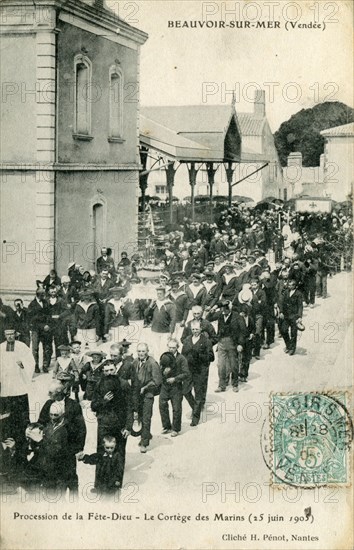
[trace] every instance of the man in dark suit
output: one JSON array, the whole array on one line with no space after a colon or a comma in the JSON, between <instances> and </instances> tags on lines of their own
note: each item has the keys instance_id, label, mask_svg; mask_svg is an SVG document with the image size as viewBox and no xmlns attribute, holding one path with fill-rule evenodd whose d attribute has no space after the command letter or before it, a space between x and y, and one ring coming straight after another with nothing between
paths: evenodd
<instances>
[{"instance_id":1,"label":"man in dark suit","mask_svg":"<svg viewBox=\"0 0 354 550\"><path fill-rule=\"evenodd\" d=\"M168 352L163 353L160 358L160 364L162 376L162 382L161 391L159 397L159 408L163 429L162 434L170 433L172 437L176 437L181 430L182 405L183 393L182 389L184 381L190 377L187 360L182 354L178 353L178 341L172 337L168 343ZM171 401L172 409L172 423L169 411L169 401Z\"/></svg>"},{"instance_id":2,"label":"man in dark suit","mask_svg":"<svg viewBox=\"0 0 354 550\"><path fill-rule=\"evenodd\" d=\"M110 252L112 252L105 247L101 249L101 256L97 259L96 263L96 267L97 273L101 273L104 268L108 269L109 273L113 276L115 272L114 260L113 259L110 253Z\"/></svg>"},{"instance_id":3,"label":"man in dark suit","mask_svg":"<svg viewBox=\"0 0 354 550\"><path fill-rule=\"evenodd\" d=\"M24 307L22 299L19 298L14 301L15 308L14 321L14 327L16 331L19 335L18 340L24 343L30 348L30 332L28 316L28 310Z\"/></svg>"},{"instance_id":4,"label":"man in dark suit","mask_svg":"<svg viewBox=\"0 0 354 550\"><path fill-rule=\"evenodd\" d=\"M53 381L49 389L49 398L43 406L40 413L38 421L40 424L45 425L49 422L50 416L49 416L51 404L57 401L64 401L65 409L64 416L66 423L68 437L67 462L67 484L70 490L76 493L78 489L78 478L76 470L76 453L83 451L85 445L86 435L86 427L85 422L80 404L69 397L70 393L70 381L66 384L57 380Z\"/></svg>"},{"instance_id":5,"label":"man in dark suit","mask_svg":"<svg viewBox=\"0 0 354 550\"><path fill-rule=\"evenodd\" d=\"M108 268L104 267L101 271L97 279L93 284L91 288L94 294L99 306L100 318L100 322L98 330L98 336L102 338L104 337L104 327L105 319L106 303L110 296L110 291L115 285L114 281L109 278L109 272Z\"/></svg>"},{"instance_id":6,"label":"man in dark suit","mask_svg":"<svg viewBox=\"0 0 354 550\"><path fill-rule=\"evenodd\" d=\"M51 320L49 307L48 303L45 299L45 290L39 288L36 292L36 298L29 304L28 311L29 322L32 333L32 351L35 361L35 372L40 373L39 364L39 344L42 343L43 351L43 372L48 372L52 353L52 335L50 327Z\"/></svg>"},{"instance_id":7,"label":"man in dark suit","mask_svg":"<svg viewBox=\"0 0 354 550\"><path fill-rule=\"evenodd\" d=\"M194 320L191 324L192 335L187 337L183 344L182 355L187 359L188 365L192 378L192 383L194 391L194 402L191 426L196 426L199 422L202 409L205 402L208 384L209 366L214 359L212 344L209 338L202 333L200 321Z\"/></svg>"},{"instance_id":8,"label":"man in dark suit","mask_svg":"<svg viewBox=\"0 0 354 550\"><path fill-rule=\"evenodd\" d=\"M139 444L141 453L146 453L151 437L151 421L153 412L154 396L159 394L162 381L162 377L159 365L149 354L149 349L146 343L139 343L137 349L138 358L134 360L133 365L135 369L137 377L137 382L136 395L133 399L134 419L141 419L142 427L141 439Z\"/></svg>"},{"instance_id":9,"label":"man in dark suit","mask_svg":"<svg viewBox=\"0 0 354 550\"><path fill-rule=\"evenodd\" d=\"M122 485L125 464L126 444L127 438L130 434L133 422L133 414L131 402L131 395L125 388L121 378L116 375L116 366L113 360L107 360L102 364L103 372L101 377L94 389L91 408L97 415L97 452L104 451L104 436L111 436L115 437L117 445L117 450L121 458L122 468L122 473L119 480Z\"/></svg>"},{"instance_id":10,"label":"man in dark suit","mask_svg":"<svg viewBox=\"0 0 354 550\"><path fill-rule=\"evenodd\" d=\"M236 359L237 333L238 326L237 313L231 310L231 302L224 300L220 304L220 310L211 312L207 315L207 320L212 321L218 320L218 329L217 333L218 341L218 367L219 385L215 392L225 392L231 374L232 380L233 391L238 392L238 367Z\"/></svg>"},{"instance_id":11,"label":"man in dark suit","mask_svg":"<svg viewBox=\"0 0 354 550\"><path fill-rule=\"evenodd\" d=\"M252 355L252 351L256 327L255 321L252 315L252 310L251 305L242 301L242 298L238 309L239 313L238 320L237 341L237 345L236 349L238 356L239 378L240 382L247 382L250 362Z\"/></svg>"},{"instance_id":12,"label":"man in dark suit","mask_svg":"<svg viewBox=\"0 0 354 550\"><path fill-rule=\"evenodd\" d=\"M279 316L281 321L280 330L286 346L285 353L289 353L289 355L294 355L296 350L298 326L302 319L303 305L303 295L296 287L296 280L290 279L288 284L288 288L284 291L279 302Z\"/></svg>"}]
</instances>

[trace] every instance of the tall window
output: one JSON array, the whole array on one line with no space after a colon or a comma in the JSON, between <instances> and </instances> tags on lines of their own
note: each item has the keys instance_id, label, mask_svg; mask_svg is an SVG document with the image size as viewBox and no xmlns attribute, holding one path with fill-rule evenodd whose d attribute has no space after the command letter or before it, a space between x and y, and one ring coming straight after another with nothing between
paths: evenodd
<instances>
[{"instance_id":1,"label":"tall window","mask_svg":"<svg viewBox=\"0 0 354 550\"><path fill-rule=\"evenodd\" d=\"M283 200L286 201L287 201L288 196L287 195L287 188L283 188Z\"/></svg>"},{"instance_id":2,"label":"tall window","mask_svg":"<svg viewBox=\"0 0 354 550\"><path fill-rule=\"evenodd\" d=\"M109 138L122 138L123 130L123 78L122 73L120 69L114 65L110 70L110 125Z\"/></svg>"},{"instance_id":3,"label":"tall window","mask_svg":"<svg viewBox=\"0 0 354 550\"><path fill-rule=\"evenodd\" d=\"M91 109L90 96L91 74L91 63L87 57L81 55L75 56L75 128L74 133L80 135L90 135L91 131Z\"/></svg>"}]
</instances>

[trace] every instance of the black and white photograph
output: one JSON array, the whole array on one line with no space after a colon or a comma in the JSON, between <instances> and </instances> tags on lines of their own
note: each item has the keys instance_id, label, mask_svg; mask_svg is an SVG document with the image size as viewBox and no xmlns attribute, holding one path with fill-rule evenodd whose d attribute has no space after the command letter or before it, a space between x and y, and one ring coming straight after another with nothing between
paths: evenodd
<instances>
[{"instance_id":1,"label":"black and white photograph","mask_svg":"<svg viewBox=\"0 0 354 550\"><path fill-rule=\"evenodd\" d=\"M1 548L5 550L351 550L353 546L353 191L354 185L353 0L0 0L0 50L1 98L0 163L1 254L0 277L0 485Z\"/></svg>"}]
</instances>

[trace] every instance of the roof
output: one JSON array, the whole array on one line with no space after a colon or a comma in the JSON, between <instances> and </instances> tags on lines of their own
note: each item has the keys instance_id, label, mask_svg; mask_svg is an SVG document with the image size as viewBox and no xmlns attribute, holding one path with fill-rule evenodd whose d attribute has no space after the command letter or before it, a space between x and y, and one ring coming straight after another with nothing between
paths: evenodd
<instances>
[{"instance_id":1,"label":"roof","mask_svg":"<svg viewBox=\"0 0 354 550\"><path fill-rule=\"evenodd\" d=\"M160 151L175 158L182 158L185 160L194 160L195 158L206 159L208 160L210 153L209 149L201 144L177 134L177 132L150 119L143 115L140 115L140 141L146 145L151 146Z\"/></svg>"},{"instance_id":2,"label":"roof","mask_svg":"<svg viewBox=\"0 0 354 550\"><path fill-rule=\"evenodd\" d=\"M196 160L223 161L225 136L233 117L238 131L241 136L262 136L264 125L267 118L251 113L236 113L234 105L193 105L171 106L149 106L141 107L141 118L140 139L144 144L149 145L175 157L185 160ZM246 162L256 161L261 162L266 160L264 155L241 147L241 161Z\"/></svg>"},{"instance_id":3,"label":"roof","mask_svg":"<svg viewBox=\"0 0 354 550\"><path fill-rule=\"evenodd\" d=\"M354 136L354 122L352 122L347 124L334 127L321 131L320 134L325 137L345 137Z\"/></svg>"},{"instance_id":4,"label":"roof","mask_svg":"<svg viewBox=\"0 0 354 550\"><path fill-rule=\"evenodd\" d=\"M241 112L243 113L237 113L237 115L241 131L241 136L261 136L263 131L263 127L265 122L265 117L261 117L257 116L253 113Z\"/></svg>"},{"instance_id":5,"label":"roof","mask_svg":"<svg viewBox=\"0 0 354 550\"><path fill-rule=\"evenodd\" d=\"M141 107L142 114L152 119L157 121L165 126L173 129L179 133L197 133L212 132L223 133L227 130L232 114L233 108L229 105L185 105L181 106Z\"/></svg>"},{"instance_id":6,"label":"roof","mask_svg":"<svg viewBox=\"0 0 354 550\"><path fill-rule=\"evenodd\" d=\"M236 132L240 133L237 117L234 107L230 105L189 105L181 106L141 107L141 118L140 139L145 145L150 145L164 152L169 153L183 161L199 160L220 162L224 160L225 137L233 117L236 125ZM235 161L239 156L239 152L234 151Z\"/></svg>"}]
</instances>

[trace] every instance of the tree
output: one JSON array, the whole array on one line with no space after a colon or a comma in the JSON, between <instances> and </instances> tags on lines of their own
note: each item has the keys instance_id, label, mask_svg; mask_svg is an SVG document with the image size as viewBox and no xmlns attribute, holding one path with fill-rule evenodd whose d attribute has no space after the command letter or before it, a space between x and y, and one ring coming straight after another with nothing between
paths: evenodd
<instances>
[{"instance_id":1,"label":"tree","mask_svg":"<svg viewBox=\"0 0 354 550\"><path fill-rule=\"evenodd\" d=\"M320 156L324 151L324 145L325 139L319 134L322 130L337 126L343 125L354 121L354 109L340 102L326 102L307 109L303 109L294 115L288 120L282 123L278 130L274 135L275 144L277 149L282 166L286 166L289 153L298 151L302 153L303 166L318 166L320 161Z\"/></svg>"}]
</instances>

